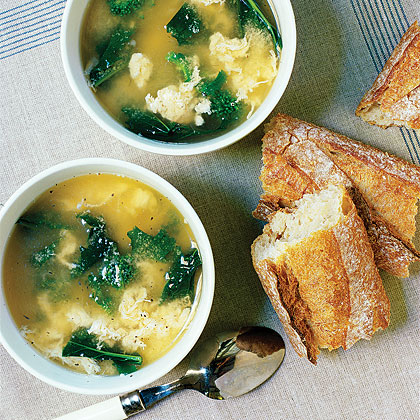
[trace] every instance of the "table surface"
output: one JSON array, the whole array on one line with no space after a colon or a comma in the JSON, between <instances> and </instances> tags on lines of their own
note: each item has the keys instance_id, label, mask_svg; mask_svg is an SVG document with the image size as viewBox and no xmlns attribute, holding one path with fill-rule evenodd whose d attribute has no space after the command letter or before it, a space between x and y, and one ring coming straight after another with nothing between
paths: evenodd
<instances>
[{"instance_id":1,"label":"table surface","mask_svg":"<svg viewBox=\"0 0 420 420\"><path fill-rule=\"evenodd\" d=\"M262 190L258 178L261 167L262 126L242 140L223 150L200 156L172 157L155 155L132 148L109 135L93 122L76 101L65 78L61 63L58 36L65 0L0 0L0 205L4 204L16 189L35 174L59 162L84 157L111 157L135 163L154 171L173 184L190 202L204 223L213 247L216 267L216 287L213 308L202 337L207 337L219 331L245 325L267 325L285 335L252 267L249 250L252 242L261 231L262 225L251 216ZM242 397L222 402L210 400L192 390L173 396L137 418L148 419L298 419L410 420L419 418L419 293L420 267L419 263L412 266L410 278L401 280L381 273L391 304L391 323L386 331L377 333L370 342L362 340L347 351L322 352L316 367L298 357L286 339L287 355L281 368L265 385ZM393 128L385 131L368 125L354 116L355 109L364 92L369 88L402 34L419 15L418 0L293 0L298 38L296 62L290 83L276 110L317 124L388 151L416 164L420 164L420 142L417 134L411 130ZM84 396L55 389L33 377L17 364L0 345L0 419L49 419L102 400L105 396ZM182 363L158 382L169 381L181 375L188 365L188 355Z\"/></svg>"}]
</instances>

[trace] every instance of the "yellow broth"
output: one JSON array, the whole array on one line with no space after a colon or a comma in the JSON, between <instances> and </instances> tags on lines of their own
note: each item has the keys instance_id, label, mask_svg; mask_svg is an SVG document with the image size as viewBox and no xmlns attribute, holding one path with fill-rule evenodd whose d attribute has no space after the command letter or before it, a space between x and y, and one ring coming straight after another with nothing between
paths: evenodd
<instances>
[{"instance_id":1,"label":"yellow broth","mask_svg":"<svg viewBox=\"0 0 420 420\"><path fill-rule=\"evenodd\" d=\"M87 230L76 216L87 211L93 216L104 218L108 237L117 243L121 254L130 253L130 240L126 233L136 227L151 235L156 235L163 227L185 254L196 246L190 229L183 217L168 199L152 188L136 180L111 174L91 174L70 179L47 190L28 208L25 214L58 214L66 229L48 229L41 227L32 230L18 224L13 229L6 248L3 266L4 290L9 308L16 324L26 339L45 356L76 371L87 373L115 374L116 370L112 362L104 361L97 364L86 358L74 357L61 357L62 350L74 331L80 328L87 328L108 345L117 345L123 352L140 354L143 358L143 365L150 364L169 350L179 336L190 315L191 303L189 298L181 298L161 303L160 299L165 282L165 275L170 268L172 262L159 262L146 258L134 259L135 274L130 283L121 290L112 289L111 293L117 304L115 312L109 314L90 297L91 291L88 285L88 274L97 272L100 262L79 277L71 278L70 270L78 260L81 246L87 246ZM40 273L45 273L45 267L35 267L31 260L31 255L59 238L53 259L53 273L58 285L53 291L39 287Z\"/></svg>"},{"instance_id":2,"label":"yellow broth","mask_svg":"<svg viewBox=\"0 0 420 420\"><path fill-rule=\"evenodd\" d=\"M220 59L220 54L210 51L210 35L220 33L228 40L237 39L238 21L234 11L225 3L206 6L198 0L188 2L198 10L206 29L205 35L197 39L190 45L178 45L177 40L166 31L166 26L185 2L185 0L153 0L153 7L148 0L141 10L142 18L138 18L139 12L123 17L111 15L108 3L104 0L91 0L86 12L81 34L81 50L82 62L87 74L99 57L96 48L119 25L136 28L132 40L136 41L132 53L141 53L151 61L153 68L151 76L140 89L132 78L128 69L123 70L93 90L99 102L115 120L124 123L125 118L121 110L125 106L134 106L144 111L148 109L145 97L149 94L155 98L159 90L172 86L179 86L182 81L182 76L174 64L167 61L166 57L169 52L183 53L187 57L198 56L200 76L214 79L222 69L227 73L227 81L224 86L236 97L240 94L240 90L245 88L247 97L241 101L243 110L239 120L232 123L227 129L232 129L251 116L266 97L277 74L278 58L274 52L274 46L268 32L247 27L246 34L250 47L246 55L236 58L233 64ZM207 128L205 123L202 127L196 127L192 118L193 112L189 110L182 121L168 118L173 121L188 124L194 128ZM267 2L262 2L261 8L270 21L274 20ZM200 140L210 137L214 134L201 134Z\"/></svg>"}]
</instances>

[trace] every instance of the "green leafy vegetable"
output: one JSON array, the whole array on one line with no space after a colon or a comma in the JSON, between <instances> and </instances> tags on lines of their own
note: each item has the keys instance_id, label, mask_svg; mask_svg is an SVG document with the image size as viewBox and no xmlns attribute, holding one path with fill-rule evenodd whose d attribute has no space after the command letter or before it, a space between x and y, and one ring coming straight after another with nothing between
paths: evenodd
<instances>
[{"instance_id":1,"label":"green leafy vegetable","mask_svg":"<svg viewBox=\"0 0 420 420\"><path fill-rule=\"evenodd\" d=\"M81 328L74 332L62 351L62 357L87 357L96 361L111 360L118 370L119 374L128 374L136 371L138 366L142 365L142 357L138 354L124 354L115 346L111 347L104 343L99 341L96 335L89 333L87 329Z\"/></svg>"},{"instance_id":2,"label":"green leafy vegetable","mask_svg":"<svg viewBox=\"0 0 420 420\"><path fill-rule=\"evenodd\" d=\"M91 291L89 297L106 311L110 315L114 313L117 307L117 303L111 293L108 285L103 283L100 277L90 274L88 277L88 285Z\"/></svg>"},{"instance_id":3,"label":"green leafy vegetable","mask_svg":"<svg viewBox=\"0 0 420 420\"><path fill-rule=\"evenodd\" d=\"M120 289L124 287L130 282L134 275L135 270L132 263L133 259L130 255L121 255L119 251L116 243L107 236L105 223L102 217L96 217L89 213L82 213L77 216L84 224L89 226L88 231L88 247L80 246L80 256L78 261L71 270L71 275L73 278L81 275L101 260L102 262L96 275L92 273L88 277L88 285L91 290L90 297L108 313L113 313L117 305L115 298L115 293L111 293L110 287L116 289Z\"/></svg>"},{"instance_id":4,"label":"green leafy vegetable","mask_svg":"<svg viewBox=\"0 0 420 420\"><path fill-rule=\"evenodd\" d=\"M211 115L217 117L220 121L220 128L226 128L231 123L239 119L243 112L243 104L227 89L222 88L228 78L226 74L222 69L214 80L204 79L201 81L197 88L204 96L208 97L211 103Z\"/></svg>"},{"instance_id":5,"label":"green leafy vegetable","mask_svg":"<svg viewBox=\"0 0 420 420\"><path fill-rule=\"evenodd\" d=\"M242 38L245 34L245 28L247 24L251 24L261 29L268 31L272 39L277 53L280 53L282 46L282 40L276 26L270 23L264 14L254 0L229 0L231 5L233 5L237 10L240 27L240 35Z\"/></svg>"},{"instance_id":6,"label":"green leafy vegetable","mask_svg":"<svg viewBox=\"0 0 420 420\"><path fill-rule=\"evenodd\" d=\"M81 213L76 216L76 218L81 220L83 225L87 224L93 227L100 228L105 228L105 223L102 217L96 217L91 214L92 213L86 212L85 213Z\"/></svg>"},{"instance_id":7,"label":"green leafy vegetable","mask_svg":"<svg viewBox=\"0 0 420 420\"><path fill-rule=\"evenodd\" d=\"M57 284L56 278L51 271L44 271L38 275L36 279L36 286L41 290L54 290Z\"/></svg>"},{"instance_id":8,"label":"green leafy vegetable","mask_svg":"<svg viewBox=\"0 0 420 420\"><path fill-rule=\"evenodd\" d=\"M35 288L48 294L50 301L55 302L61 301L69 296L70 276L69 270L55 259L57 247L60 241L60 237L58 239L38 251L33 253L30 258L30 262L33 267L32 276Z\"/></svg>"},{"instance_id":9,"label":"green leafy vegetable","mask_svg":"<svg viewBox=\"0 0 420 420\"><path fill-rule=\"evenodd\" d=\"M164 229L170 237L172 234L172 236L177 235L180 229L181 220L177 212L173 210L169 210L167 216L168 222L164 225L162 225L161 229Z\"/></svg>"},{"instance_id":10,"label":"green leafy vegetable","mask_svg":"<svg viewBox=\"0 0 420 420\"><path fill-rule=\"evenodd\" d=\"M91 86L96 88L122 70L126 69L130 60L133 47L130 42L132 36L136 29L124 29L121 27L117 27L112 34L106 48L101 56L97 65L90 70L89 77Z\"/></svg>"},{"instance_id":11,"label":"green leafy vegetable","mask_svg":"<svg viewBox=\"0 0 420 420\"><path fill-rule=\"evenodd\" d=\"M143 6L144 2L144 0L107 0L108 3L112 14L120 16L124 16L130 14L134 11L139 9Z\"/></svg>"},{"instance_id":12,"label":"green leafy vegetable","mask_svg":"<svg viewBox=\"0 0 420 420\"><path fill-rule=\"evenodd\" d=\"M115 243L104 257L103 261L98 270L98 275L90 274L88 277L88 284L91 291L90 297L107 312L111 314L115 311L117 304L115 298L115 293L112 295L110 287L117 289L122 289L131 281L134 275L135 271L133 264L133 257L129 255L121 255L118 250L118 249Z\"/></svg>"},{"instance_id":13,"label":"green leafy vegetable","mask_svg":"<svg viewBox=\"0 0 420 420\"><path fill-rule=\"evenodd\" d=\"M198 92L209 99L211 103L211 116L219 121L218 126L213 131L226 128L231 122L238 120L242 116L243 104L227 89L222 88L228 78L226 74L222 69L218 74L215 79L204 79L198 84L196 88ZM170 52L167 56L168 61L175 64L182 74L185 82L190 82L192 75L192 69L191 58L187 57L181 53Z\"/></svg>"},{"instance_id":14,"label":"green leafy vegetable","mask_svg":"<svg viewBox=\"0 0 420 420\"><path fill-rule=\"evenodd\" d=\"M183 54L181 53L169 52L166 57L167 61L176 65L177 69L181 72L183 76L184 82L190 82L192 77L192 68L191 59L187 57Z\"/></svg>"},{"instance_id":15,"label":"green leafy vegetable","mask_svg":"<svg viewBox=\"0 0 420 420\"><path fill-rule=\"evenodd\" d=\"M142 231L138 227L134 227L134 229L128 232L127 235L130 239L133 252L134 253L144 258L149 258L158 261L167 261L167 256L175 250L176 243L175 239L167 235L166 231L162 229L154 236L148 234Z\"/></svg>"},{"instance_id":16,"label":"green leafy vegetable","mask_svg":"<svg viewBox=\"0 0 420 420\"><path fill-rule=\"evenodd\" d=\"M59 242L59 240L57 240L46 246L40 250L32 254L31 258L31 262L33 266L39 267L43 266L46 262L56 255L55 251L57 246Z\"/></svg>"},{"instance_id":17,"label":"green leafy vegetable","mask_svg":"<svg viewBox=\"0 0 420 420\"><path fill-rule=\"evenodd\" d=\"M221 122L221 128L225 128L234 121L239 120L242 114L242 106L241 102L236 99L228 90L221 90L210 97L211 105L211 113L219 118Z\"/></svg>"},{"instance_id":18,"label":"green leafy vegetable","mask_svg":"<svg viewBox=\"0 0 420 420\"><path fill-rule=\"evenodd\" d=\"M179 45L183 45L191 43L192 39L204 29L204 27L198 14L195 8L188 3L184 3L183 5L171 20L166 26L166 30L177 40Z\"/></svg>"},{"instance_id":19,"label":"green leafy vegetable","mask_svg":"<svg viewBox=\"0 0 420 420\"><path fill-rule=\"evenodd\" d=\"M36 288L48 294L49 298L52 302L59 302L64 299L69 297L70 286L69 277L62 272L54 269L48 270L50 269L45 270L44 267L40 269L38 268L34 274L35 284Z\"/></svg>"},{"instance_id":20,"label":"green leafy vegetable","mask_svg":"<svg viewBox=\"0 0 420 420\"><path fill-rule=\"evenodd\" d=\"M102 218L93 216L89 213L84 213L77 216L82 222L82 224L86 224L89 226L88 231L88 242L87 247L80 246L80 256L78 262L75 263L71 271L71 276L74 277L80 276L101 259L107 255L116 246L114 241L107 237L105 223Z\"/></svg>"},{"instance_id":21,"label":"green leafy vegetable","mask_svg":"<svg viewBox=\"0 0 420 420\"><path fill-rule=\"evenodd\" d=\"M216 94L220 90L227 80L227 75L222 69L218 74L214 80L205 79L201 81L198 87L199 91L205 96L212 96Z\"/></svg>"},{"instance_id":22,"label":"green leafy vegetable","mask_svg":"<svg viewBox=\"0 0 420 420\"><path fill-rule=\"evenodd\" d=\"M102 266L99 271L100 272L100 276L103 282L117 289L124 288L130 281L134 275L133 257L129 255L122 255L115 249L104 258Z\"/></svg>"},{"instance_id":23,"label":"green leafy vegetable","mask_svg":"<svg viewBox=\"0 0 420 420\"><path fill-rule=\"evenodd\" d=\"M153 139L164 141L178 141L185 138L206 133L206 131L196 129L188 125L184 125L162 118L148 111L143 111L134 107L123 107L122 111L125 115L126 119L125 124L129 130L137 134Z\"/></svg>"},{"instance_id":24,"label":"green leafy vegetable","mask_svg":"<svg viewBox=\"0 0 420 420\"><path fill-rule=\"evenodd\" d=\"M50 229L69 229L70 227L62 222L59 215L53 212L38 212L36 213L25 214L18 219L16 223L26 228L30 229L34 229L38 228L43 227Z\"/></svg>"},{"instance_id":25,"label":"green leafy vegetable","mask_svg":"<svg viewBox=\"0 0 420 420\"><path fill-rule=\"evenodd\" d=\"M188 296L192 302L193 298L194 292L194 277L197 270L202 264L200 256L197 249L193 249L188 255L184 255L179 251L175 260L170 270L166 275L166 283L162 292L161 299L162 302Z\"/></svg>"},{"instance_id":26,"label":"green leafy vegetable","mask_svg":"<svg viewBox=\"0 0 420 420\"><path fill-rule=\"evenodd\" d=\"M106 311L110 314L113 313L117 305L114 297L110 292L109 286L115 289L122 289L130 282L134 275L135 271L133 264L133 257L129 255L121 255L115 245L113 248L104 258L97 275L91 274L88 277L88 284L91 290L90 297Z\"/></svg>"}]
</instances>

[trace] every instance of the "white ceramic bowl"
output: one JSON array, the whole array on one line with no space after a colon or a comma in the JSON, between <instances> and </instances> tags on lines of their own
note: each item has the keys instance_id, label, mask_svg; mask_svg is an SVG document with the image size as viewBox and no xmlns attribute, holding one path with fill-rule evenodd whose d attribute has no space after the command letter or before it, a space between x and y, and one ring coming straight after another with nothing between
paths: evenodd
<instances>
[{"instance_id":1,"label":"white ceramic bowl","mask_svg":"<svg viewBox=\"0 0 420 420\"><path fill-rule=\"evenodd\" d=\"M187 144L167 143L149 139L132 133L111 117L101 106L87 84L82 66L80 51L80 33L85 10L90 0L67 0L61 27L61 52L65 73L71 87L78 100L85 110L93 119L99 125L112 135L132 146L151 152L169 155L190 155L210 152L227 146L241 139L260 125L268 116L277 104L285 90L290 78L294 63L296 48L296 29L293 11L290 0L268 0L281 33L283 45L278 74L267 97L250 119L244 122L234 129L214 138Z\"/></svg>"},{"instance_id":2,"label":"white ceramic bowl","mask_svg":"<svg viewBox=\"0 0 420 420\"><path fill-rule=\"evenodd\" d=\"M5 300L3 286L0 292L0 338L3 345L15 360L28 371L40 379L54 386L73 392L88 394L111 394L127 392L147 385L161 377L177 365L190 351L200 336L208 318L212 303L214 290L214 265L211 247L205 230L199 218L187 200L170 184L159 176L140 166L122 161L110 159L87 158L63 163L53 167L33 177L15 192L0 211L0 260L2 269L4 262L4 253L8 238L18 218L37 197L51 186L76 176L92 173L108 173L122 175L136 179L152 187L168 198L182 214L191 228L202 257L202 277L197 292L199 296L194 305L190 322L184 333L171 350L156 361L128 376L103 376L89 375L73 372L41 356L21 335L12 318Z\"/></svg>"}]
</instances>

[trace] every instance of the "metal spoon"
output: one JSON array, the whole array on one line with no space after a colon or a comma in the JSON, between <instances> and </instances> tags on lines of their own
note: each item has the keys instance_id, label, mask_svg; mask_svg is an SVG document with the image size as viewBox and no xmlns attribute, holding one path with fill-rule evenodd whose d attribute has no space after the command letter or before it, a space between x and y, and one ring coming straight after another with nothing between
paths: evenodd
<instances>
[{"instance_id":1,"label":"metal spoon","mask_svg":"<svg viewBox=\"0 0 420 420\"><path fill-rule=\"evenodd\" d=\"M162 399L182 389L195 389L210 398L221 400L242 395L252 390L264 382L280 367L285 355L285 346L282 337L274 330L264 327L246 327L234 332L227 332L219 334L201 343L193 352L189 368L183 377L171 383L146 389L141 391L137 390L132 392L58 418L55 420L121 420L145 410Z\"/></svg>"}]
</instances>

